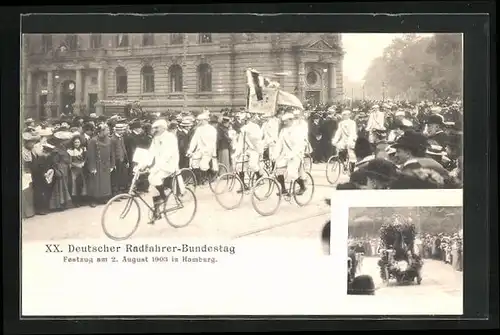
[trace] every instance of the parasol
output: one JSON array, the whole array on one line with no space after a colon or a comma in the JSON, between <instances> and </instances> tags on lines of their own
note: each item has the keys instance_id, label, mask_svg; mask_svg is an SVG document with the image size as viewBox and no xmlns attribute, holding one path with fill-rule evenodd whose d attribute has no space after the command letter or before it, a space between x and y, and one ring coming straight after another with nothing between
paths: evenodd
<instances>
[{"instance_id":1,"label":"parasol","mask_svg":"<svg viewBox=\"0 0 500 335\"><path fill-rule=\"evenodd\" d=\"M279 90L278 94L277 103L278 105L282 105L289 106L300 109L300 110L304 110L304 108L300 100L294 95L290 93L280 90Z\"/></svg>"}]
</instances>

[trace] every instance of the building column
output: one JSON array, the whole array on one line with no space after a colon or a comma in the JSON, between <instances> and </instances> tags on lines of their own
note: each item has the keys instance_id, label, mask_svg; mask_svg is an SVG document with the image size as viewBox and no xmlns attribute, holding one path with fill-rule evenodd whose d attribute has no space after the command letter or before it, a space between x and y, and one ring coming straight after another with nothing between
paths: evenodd
<instances>
[{"instance_id":1,"label":"building column","mask_svg":"<svg viewBox=\"0 0 500 335\"><path fill-rule=\"evenodd\" d=\"M56 103L53 101L54 97L54 89L53 76L53 72L54 71L51 70L47 71L47 102L45 106L44 105L45 116L48 117L52 117L52 112L55 107L56 109Z\"/></svg>"},{"instance_id":2,"label":"building column","mask_svg":"<svg viewBox=\"0 0 500 335\"><path fill-rule=\"evenodd\" d=\"M298 75L297 80L298 86L297 84L298 91L297 96L303 103L305 99L304 85L305 75L306 77L305 70L305 64L300 58L298 61L298 68L297 75Z\"/></svg>"},{"instance_id":3,"label":"building column","mask_svg":"<svg viewBox=\"0 0 500 335\"><path fill-rule=\"evenodd\" d=\"M33 105L33 90L32 83L33 75L32 71L28 69L27 71L26 90L26 104L28 108Z\"/></svg>"},{"instance_id":4,"label":"building column","mask_svg":"<svg viewBox=\"0 0 500 335\"><path fill-rule=\"evenodd\" d=\"M334 63L329 63L328 65L328 69L329 89L329 97L330 103L333 103L336 99L336 71Z\"/></svg>"},{"instance_id":5,"label":"building column","mask_svg":"<svg viewBox=\"0 0 500 335\"><path fill-rule=\"evenodd\" d=\"M75 115L81 115L82 113L82 94L83 90L82 81L82 69L78 68L75 71L75 102L73 107L73 111Z\"/></svg>"},{"instance_id":6,"label":"building column","mask_svg":"<svg viewBox=\"0 0 500 335\"><path fill-rule=\"evenodd\" d=\"M98 101L96 104L96 114L101 116L104 112L104 107L101 101L104 100L104 81L103 83L104 77L104 68L99 66L98 71Z\"/></svg>"}]
</instances>

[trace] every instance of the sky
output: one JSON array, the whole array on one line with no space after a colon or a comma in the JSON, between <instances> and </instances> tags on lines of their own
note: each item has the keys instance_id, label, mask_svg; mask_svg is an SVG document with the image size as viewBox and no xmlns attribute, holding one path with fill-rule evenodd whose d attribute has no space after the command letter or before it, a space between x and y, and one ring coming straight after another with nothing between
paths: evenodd
<instances>
[{"instance_id":1,"label":"sky","mask_svg":"<svg viewBox=\"0 0 500 335\"><path fill-rule=\"evenodd\" d=\"M343 68L344 76L348 78L351 81L362 81L365 74L372 60L382 55L384 48L390 44L392 40L403 35L403 34L366 33L344 33L342 36L342 41L343 47L346 53L343 63ZM417 34L420 36L426 37L434 34Z\"/></svg>"}]
</instances>

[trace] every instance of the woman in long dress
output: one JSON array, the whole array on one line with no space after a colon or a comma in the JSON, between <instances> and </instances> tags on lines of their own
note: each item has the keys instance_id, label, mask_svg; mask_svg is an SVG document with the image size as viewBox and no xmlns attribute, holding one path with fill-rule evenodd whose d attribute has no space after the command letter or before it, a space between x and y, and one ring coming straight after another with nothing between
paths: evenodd
<instances>
[{"instance_id":1,"label":"woman in long dress","mask_svg":"<svg viewBox=\"0 0 500 335\"><path fill-rule=\"evenodd\" d=\"M87 163L90 174L88 182L88 195L92 200L91 207L95 207L98 203L103 204L112 196L111 181L111 173L115 164L115 158L111 149L111 141L109 137L109 127L104 124L97 125L97 136L91 139L88 144L87 153Z\"/></svg>"},{"instance_id":2,"label":"woman in long dress","mask_svg":"<svg viewBox=\"0 0 500 335\"><path fill-rule=\"evenodd\" d=\"M37 138L30 133L23 133L23 139L24 141L22 151L22 201L21 205L22 209L22 218L29 218L35 216L34 202L34 198L32 178L32 174L31 170L33 162L33 155L32 150L37 139Z\"/></svg>"},{"instance_id":3,"label":"woman in long dress","mask_svg":"<svg viewBox=\"0 0 500 335\"><path fill-rule=\"evenodd\" d=\"M72 137L71 132L64 130L60 130L53 134L55 147L51 155L51 160L53 172L52 191L49 203L49 208L52 210L60 211L72 207L72 199L69 191L70 173L70 157L66 150L67 150L65 145Z\"/></svg>"},{"instance_id":4,"label":"woman in long dress","mask_svg":"<svg viewBox=\"0 0 500 335\"><path fill-rule=\"evenodd\" d=\"M84 197L87 195L86 179L84 174L83 169L85 162L86 148L81 145L82 143L80 136L74 136L70 142L70 146L67 150L70 157L71 188L71 195L73 202L74 206L80 206Z\"/></svg>"}]
</instances>

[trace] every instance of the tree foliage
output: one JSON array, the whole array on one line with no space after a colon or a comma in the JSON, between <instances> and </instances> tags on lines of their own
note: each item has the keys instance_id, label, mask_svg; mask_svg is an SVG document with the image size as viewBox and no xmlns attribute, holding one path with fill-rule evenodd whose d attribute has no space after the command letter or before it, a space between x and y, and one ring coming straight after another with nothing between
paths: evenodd
<instances>
[{"instance_id":1,"label":"tree foliage","mask_svg":"<svg viewBox=\"0 0 500 335\"><path fill-rule=\"evenodd\" d=\"M442 233L450 234L457 233L462 227L462 207L384 207L382 208L351 208L349 215L349 234L353 236L362 237L366 235L371 236L378 236L380 228L391 221L393 216L396 214L406 218L410 218L411 222L415 225L417 232L424 234L429 233L429 234ZM364 220L355 220L358 218L363 218L368 217L372 221Z\"/></svg>"},{"instance_id":2,"label":"tree foliage","mask_svg":"<svg viewBox=\"0 0 500 335\"><path fill-rule=\"evenodd\" d=\"M406 34L402 37L394 39L391 44L384 49L383 55L373 60L365 76L365 89L368 95L374 98L379 98L384 93L386 98L396 98L410 100L416 100L425 99L432 100L445 97L458 98L462 97L462 34L435 34L431 37L420 37L415 34Z\"/></svg>"}]
</instances>

